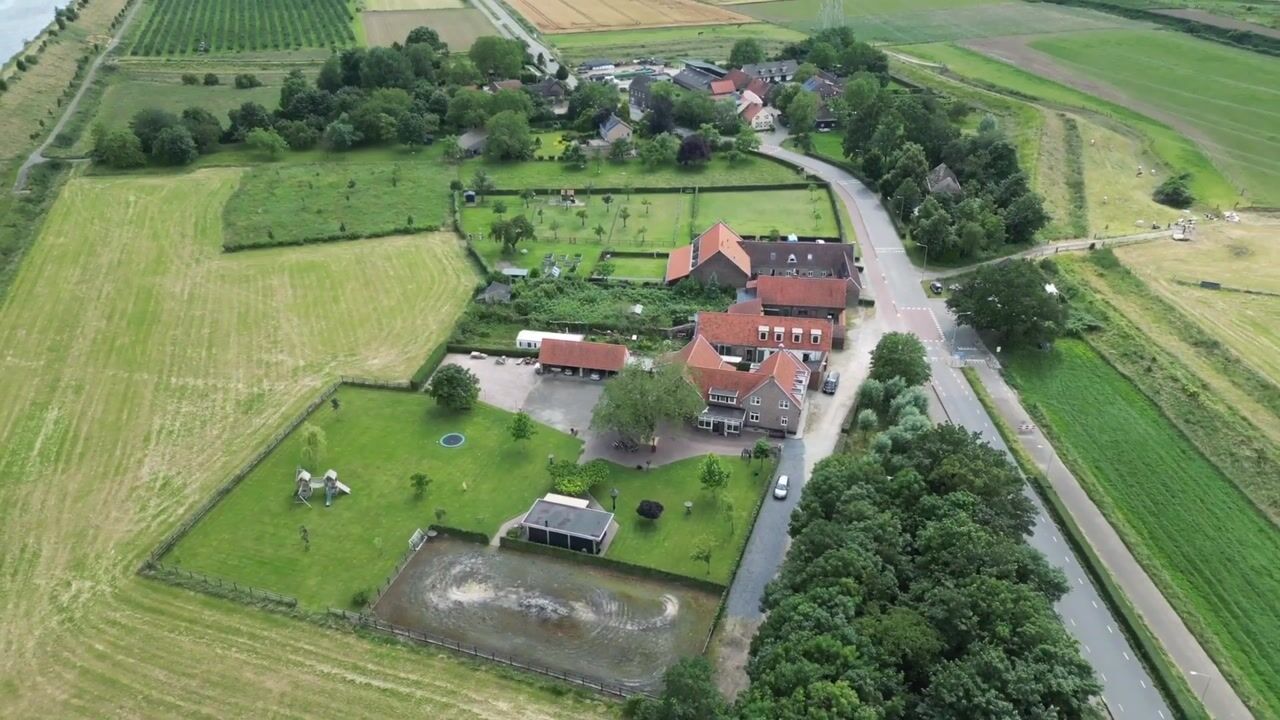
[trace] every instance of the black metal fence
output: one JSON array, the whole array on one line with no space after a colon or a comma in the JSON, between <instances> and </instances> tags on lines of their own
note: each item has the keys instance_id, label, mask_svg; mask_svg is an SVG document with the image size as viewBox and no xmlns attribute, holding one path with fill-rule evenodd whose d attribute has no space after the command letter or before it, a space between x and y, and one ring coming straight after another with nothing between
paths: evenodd
<instances>
[{"instance_id":1,"label":"black metal fence","mask_svg":"<svg viewBox=\"0 0 1280 720\"><path fill-rule=\"evenodd\" d=\"M355 625L419 644L441 647L467 655L537 674L620 698L635 696L654 697L651 693L584 675L564 671L523 661L507 655L490 651L473 645L392 624L373 616L339 609L330 609L329 613Z\"/></svg>"}]
</instances>

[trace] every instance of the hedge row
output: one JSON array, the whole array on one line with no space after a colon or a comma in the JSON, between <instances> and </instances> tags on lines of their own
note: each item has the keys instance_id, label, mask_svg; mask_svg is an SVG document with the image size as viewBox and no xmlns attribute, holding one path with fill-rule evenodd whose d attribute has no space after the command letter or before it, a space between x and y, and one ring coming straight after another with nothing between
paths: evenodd
<instances>
[{"instance_id":1,"label":"hedge row","mask_svg":"<svg viewBox=\"0 0 1280 720\"><path fill-rule=\"evenodd\" d=\"M447 346L447 341L438 344L428 355L422 364L411 376L410 385L414 390L421 390L434 371L438 368L448 351Z\"/></svg>"},{"instance_id":2,"label":"hedge row","mask_svg":"<svg viewBox=\"0 0 1280 720\"><path fill-rule=\"evenodd\" d=\"M1208 715L1172 662L1099 558L1046 477L1021 445L1017 435L999 413L992 398L974 370L966 366L962 372L1001 436L1019 468L1045 503L1056 523L1077 555L1121 627L1122 631L1151 675L1163 697L1169 702L1171 710L1182 720L1208 720Z\"/></svg>"},{"instance_id":3,"label":"hedge row","mask_svg":"<svg viewBox=\"0 0 1280 720\"><path fill-rule=\"evenodd\" d=\"M485 346L462 343L450 343L446 345L447 353L460 354L464 353L479 352L491 355L501 355L509 357L537 357L540 352L536 349L531 349L512 347Z\"/></svg>"},{"instance_id":4,"label":"hedge row","mask_svg":"<svg viewBox=\"0 0 1280 720\"><path fill-rule=\"evenodd\" d=\"M434 523L428 526L428 530L433 530L442 535L446 535L459 540L485 545L489 545L490 537L484 533L473 531L460 529Z\"/></svg>"},{"instance_id":5,"label":"hedge row","mask_svg":"<svg viewBox=\"0 0 1280 720\"><path fill-rule=\"evenodd\" d=\"M726 592L726 586L718 583L615 560L597 555L511 538L503 536L499 541L502 548L517 551L556 557L577 562L582 562L640 577L652 578L686 586L696 590L720 594Z\"/></svg>"},{"instance_id":6,"label":"hedge row","mask_svg":"<svg viewBox=\"0 0 1280 720\"><path fill-rule=\"evenodd\" d=\"M274 240L264 243L224 243L223 248L224 252L232 252L288 246L298 246L322 243L374 238L423 232L436 232L442 228L438 225L433 224L420 226L405 226L363 233L352 231L287 240Z\"/></svg>"}]
</instances>

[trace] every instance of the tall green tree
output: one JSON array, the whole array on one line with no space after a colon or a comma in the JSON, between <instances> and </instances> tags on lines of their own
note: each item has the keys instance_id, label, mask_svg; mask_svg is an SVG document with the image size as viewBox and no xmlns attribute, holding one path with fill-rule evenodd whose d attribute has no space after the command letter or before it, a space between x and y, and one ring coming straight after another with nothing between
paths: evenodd
<instances>
[{"instance_id":1,"label":"tall green tree","mask_svg":"<svg viewBox=\"0 0 1280 720\"><path fill-rule=\"evenodd\" d=\"M1003 342L1013 345L1050 341L1056 338L1065 330L1066 311L1058 296L1045 290L1046 278L1034 264L1026 260L1013 260L982 266L947 299L947 307L956 315L958 323L999 334Z\"/></svg>"},{"instance_id":2,"label":"tall green tree","mask_svg":"<svg viewBox=\"0 0 1280 720\"><path fill-rule=\"evenodd\" d=\"M924 345L915 334L906 332L891 332L884 335L872 351L869 378L886 382L894 377L902 377L910 387L922 385L929 380L931 373Z\"/></svg>"},{"instance_id":3,"label":"tall green tree","mask_svg":"<svg viewBox=\"0 0 1280 720\"><path fill-rule=\"evenodd\" d=\"M469 410L473 407L479 396L479 381L475 374L459 365L450 363L440 367L431 378L427 387L427 394L439 404L453 411Z\"/></svg>"},{"instance_id":4,"label":"tall green tree","mask_svg":"<svg viewBox=\"0 0 1280 720\"><path fill-rule=\"evenodd\" d=\"M704 490L714 493L720 493L728 484L730 473L719 456L708 453L699 464L699 481Z\"/></svg>"},{"instance_id":5,"label":"tall green tree","mask_svg":"<svg viewBox=\"0 0 1280 720\"><path fill-rule=\"evenodd\" d=\"M161 164L174 166L190 164L196 160L199 154L198 148L189 131L181 125L176 125L162 130L154 137L152 144L151 155Z\"/></svg>"},{"instance_id":6,"label":"tall green tree","mask_svg":"<svg viewBox=\"0 0 1280 720\"><path fill-rule=\"evenodd\" d=\"M534 142L526 116L517 112L509 110L498 113L490 118L486 124L486 128L489 134L485 150L486 157L498 160L524 160L532 157L534 150Z\"/></svg>"},{"instance_id":7,"label":"tall green tree","mask_svg":"<svg viewBox=\"0 0 1280 720\"><path fill-rule=\"evenodd\" d=\"M652 373L634 365L627 366L604 386L602 397L593 410L591 427L598 430L611 431L635 442L648 443L653 437L659 422L691 421L705 407L702 397L685 378L680 367L672 364L660 364Z\"/></svg>"},{"instance_id":8,"label":"tall green tree","mask_svg":"<svg viewBox=\"0 0 1280 720\"><path fill-rule=\"evenodd\" d=\"M819 107L818 97L816 93L800 92L795 95L783 110L790 130L794 133L801 134L811 132L814 128Z\"/></svg>"},{"instance_id":9,"label":"tall green tree","mask_svg":"<svg viewBox=\"0 0 1280 720\"><path fill-rule=\"evenodd\" d=\"M745 65L765 62L765 50L760 41L754 38L742 38L734 42L729 55L729 67L739 68Z\"/></svg>"},{"instance_id":10,"label":"tall green tree","mask_svg":"<svg viewBox=\"0 0 1280 720\"><path fill-rule=\"evenodd\" d=\"M526 53L521 41L495 36L482 36L475 40L468 52L468 56L482 76L502 79L519 77Z\"/></svg>"}]
</instances>

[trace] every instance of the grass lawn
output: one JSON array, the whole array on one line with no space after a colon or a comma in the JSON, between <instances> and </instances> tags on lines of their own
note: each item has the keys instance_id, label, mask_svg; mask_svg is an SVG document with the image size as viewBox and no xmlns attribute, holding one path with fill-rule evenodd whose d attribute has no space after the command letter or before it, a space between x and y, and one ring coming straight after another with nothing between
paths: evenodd
<instances>
[{"instance_id":1,"label":"grass lawn","mask_svg":"<svg viewBox=\"0 0 1280 720\"><path fill-rule=\"evenodd\" d=\"M600 187L621 188L629 185L633 187L710 187L722 185L753 185L804 181L803 173L792 167L757 156L749 156L734 165L721 157L714 158L703 166L688 169L671 164L649 169L637 160L615 162L602 158L588 162L587 167L579 170L561 162L541 161L511 163L476 158L461 162L453 174L443 178L446 182L455 176L467 183L478 169L484 169L494 180L499 189L539 188L543 189Z\"/></svg>"},{"instance_id":2,"label":"grass lawn","mask_svg":"<svg viewBox=\"0 0 1280 720\"><path fill-rule=\"evenodd\" d=\"M450 328L476 280L455 239L443 234L226 254L221 251L221 212L243 171L221 168L166 176L75 178L62 189L0 307L0 469L0 528L19 541L0 544L5 600L0 607L0 717L183 716L198 707L217 707L218 714L242 718L284 712L321 720L348 720L353 712L390 718L410 707L450 708L447 714L485 718L509 717L513 706L531 720L616 717L616 706L445 653L378 642L141 578L135 572L140 559L326 384L342 372L390 379L407 378ZM326 683L316 671L339 670L348 681ZM36 677L58 677L57 683L24 682Z\"/></svg>"},{"instance_id":3,"label":"grass lawn","mask_svg":"<svg viewBox=\"0 0 1280 720\"><path fill-rule=\"evenodd\" d=\"M1280 76L1274 58L1169 31L1115 31L1045 37L1031 42L1031 47L1049 54L1071 71L1118 88L1136 102L1180 119L1205 139L1200 141L1209 157L1239 186L1247 189L1243 205L1280 206L1280 137L1262 128L1276 128L1280 114Z\"/></svg>"},{"instance_id":4,"label":"grass lawn","mask_svg":"<svg viewBox=\"0 0 1280 720\"><path fill-rule=\"evenodd\" d=\"M306 240L346 232L365 234L380 233L407 227L443 226L448 220L449 196L448 179L430 159L439 152L429 149L400 162L336 163L257 165L249 169L225 209L224 218L227 247L240 247Z\"/></svg>"},{"instance_id":5,"label":"grass lawn","mask_svg":"<svg viewBox=\"0 0 1280 720\"><path fill-rule=\"evenodd\" d=\"M667 264L667 255L659 255L651 258L639 257L613 257L610 261L615 267L614 277L632 279L653 279L660 280L664 278Z\"/></svg>"},{"instance_id":6,"label":"grass lawn","mask_svg":"<svg viewBox=\"0 0 1280 720\"><path fill-rule=\"evenodd\" d=\"M593 495L607 508L611 505L610 489L616 487L620 492L616 518L620 528L607 553L609 558L727 584L742 546L750 531L749 522L769 476L770 464L761 472L758 461L745 462L736 457L725 456L721 458L731 476L720 503L701 487L697 470L703 458L692 458L646 471L617 467L608 480L595 488ZM715 542L708 575L706 563L692 560L689 555L696 541L703 536L709 537ZM642 499L656 500L664 505L664 513L657 521L649 521L636 514L635 509ZM684 501L693 501L692 514L685 515Z\"/></svg>"},{"instance_id":7,"label":"grass lawn","mask_svg":"<svg viewBox=\"0 0 1280 720\"><path fill-rule=\"evenodd\" d=\"M476 206L462 208L461 215L465 233L486 235L495 217L493 210L498 201L508 207L504 217L526 214L535 225L538 239L521 245L514 256L504 256L501 244L481 239L474 246L490 265L503 261L525 268L541 267L544 254L582 256L581 272L591 272L600 253L609 249L665 252L685 243L721 219L742 235L764 235L777 228L782 234L819 235L834 239L839 237L829 196L821 185L815 190L773 190L698 192L697 217L693 217L694 193L613 194L611 203L603 203L602 194L578 194L579 206L569 207L544 201L541 195L526 208L522 200L514 197L489 197ZM625 207L630 215L624 226L620 213ZM587 218L579 218L577 212L586 210ZM597 226L604 231L600 237L594 233Z\"/></svg>"},{"instance_id":8,"label":"grass lawn","mask_svg":"<svg viewBox=\"0 0 1280 720\"><path fill-rule=\"evenodd\" d=\"M320 462L309 468L316 477L332 466L353 492L324 509L322 493L314 495L309 509L292 498L292 478L301 458L301 433L296 431L178 545L168 559L181 567L296 596L309 608L346 607L355 591L376 588L404 553L413 530L434 523L437 507L447 511L440 524L493 535L505 521L521 513L550 486L544 469L548 455L575 460L581 451L581 441L543 425L529 442L516 443L506 432L510 414L482 404L463 414L444 410L423 394L348 387L339 390L340 410L322 406L309 421L325 432L327 443ZM433 481L423 499L416 498L408 480L414 472L425 472ZM460 448L445 448L437 442L447 432L462 432L467 440ZM310 531L311 549L306 551L299 538L300 524Z\"/></svg>"},{"instance_id":9,"label":"grass lawn","mask_svg":"<svg viewBox=\"0 0 1280 720\"><path fill-rule=\"evenodd\" d=\"M1061 340L1051 355L1032 351L1006 358L1005 366L1026 404L1044 414L1056 446L1145 567L1231 680L1260 712L1280 713L1280 607L1274 602L1280 591L1280 533L1220 471L1202 456L1149 399L1080 340Z\"/></svg>"},{"instance_id":10,"label":"grass lawn","mask_svg":"<svg viewBox=\"0 0 1280 720\"><path fill-rule=\"evenodd\" d=\"M722 219L741 235L767 235L773 230L778 230L783 237L792 233L804 236L816 236L834 240L840 237L830 196L823 185L814 185L814 190L781 190L745 192L699 192L697 198L697 210L693 226L700 231Z\"/></svg>"},{"instance_id":11,"label":"grass lawn","mask_svg":"<svg viewBox=\"0 0 1280 720\"><path fill-rule=\"evenodd\" d=\"M770 57L786 45L804 39L803 33L765 23L699 26L557 34L547 36L570 65L590 59L603 57L618 60L646 57L675 60L691 57L706 58L718 61L726 61L733 44L740 39L752 38L760 41Z\"/></svg>"},{"instance_id":12,"label":"grass lawn","mask_svg":"<svg viewBox=\"0 0 1280 720\"><path fill-rule=\"evenodd\" d=\"M1232 205L1239 194L1196 143L1168 126L1127 108L1098 98L973 51L948 44L928 44L903 48L903 52L926 60L945 64L949 72L1004 90L1011 90L1029 98L1048 103L1097 113L1132 128L1147 141L1149 149L1165 167L1190 172L1192 191L1203 205Z\"/></svg>"},{"instance_id":13,"label":"grass lawn","mask_svg":"<svg viewBox=\"0 0 1280 720\"><path fill-rule=\"evenodd\" d=\"M1119 17L1077 8L1038 3L1000 2L989 0L869 0L843 4L846 23L859 39L875 43L898 44L1044 32L1047 27L1059 32L1123 26L1133 24ZM822 0L774 0L776 1L734 5L732 9L772 23L806 32L818 29L822 14Z\"/></svg>"}]
</instances>

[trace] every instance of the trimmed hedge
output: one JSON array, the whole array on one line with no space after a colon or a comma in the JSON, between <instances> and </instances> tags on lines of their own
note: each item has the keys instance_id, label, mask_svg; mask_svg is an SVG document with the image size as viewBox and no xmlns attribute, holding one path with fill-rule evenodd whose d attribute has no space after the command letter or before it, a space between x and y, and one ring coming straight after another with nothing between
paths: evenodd
<instances>
[{"instance_id":1,"label":"trimmed hedge","mask_svg":"<svg viewBox=\"0 0 1280 720\"><path fill-rule=\"evenodd\" d=\"M440 342L428 355L422 364L411 376L410 387L416 391L422 389L432 374L440 365L448 351L446 342Z\"/></svg>"},{"instance_id":2,"label":"trimmed hedge","mask_svg":"<svg viewBox=\"0 0 1280 720\"><path fill-rule=\"evenodd\" d=\"M710 581L677 574L639 565L613 560L605 557L507 537L503 536L499 539L500 547L516 551L562 558L568 560L582 562L640 577L647 577L683 585L696 590L711 592L718 595L726 591L726 586Z\"/></svg>"},{"instance_id":3,"label":"trimmed hedge","mask_svg":"<svg viewBox=\"0 0 1280 720\"><path fill-rule=\"evenodd\" d=\"M249 250L289 246L298 246L312 244L363 239L383 237L395 235L438 231L442 228L438 225L426 225L422 226L406 226L365 233L349 232L302 238L290 240L280 240L263 243L249 243L223 244L223 251L228 253Z\"/></svg>"},{"instance_id":4,"label":"trimmed hedge","mask_svg":"<svg viewBox=\"0 0 1280 720\"><path fill-rule=\"evenodd\" d=\"M1013 430L999 413L991 396L973 369L966 366L961 371L1009 449L1010 454L1042 500L1098 589L1100 595L1117 619L1122 631L1177 717L1183 720L1206 720L1210 717L1163 649L1097 555L1048 480L1022 446Z\"/></svg>"},{"instance_id":5,"label":"trimmed hedge","mask_svg":"<svg viewBox=\"0 0 1280 720\"><path fill-rule=\"evenodd\" d=\"M460 529L433 523L428 525L428 529L459 540L485 545L489 544L490 540L489 536L480 532Z\"/></svg>"}]
</instances>

